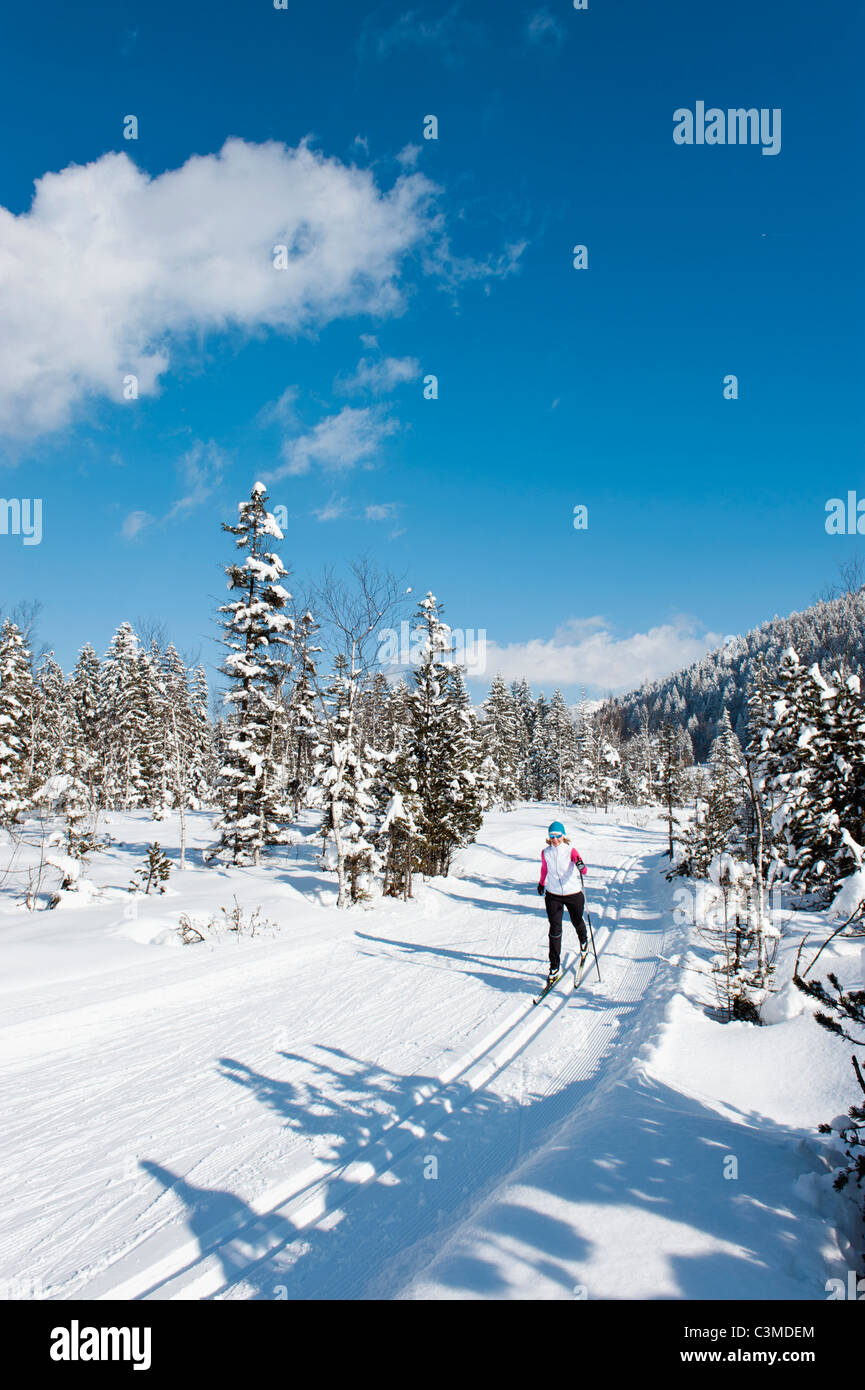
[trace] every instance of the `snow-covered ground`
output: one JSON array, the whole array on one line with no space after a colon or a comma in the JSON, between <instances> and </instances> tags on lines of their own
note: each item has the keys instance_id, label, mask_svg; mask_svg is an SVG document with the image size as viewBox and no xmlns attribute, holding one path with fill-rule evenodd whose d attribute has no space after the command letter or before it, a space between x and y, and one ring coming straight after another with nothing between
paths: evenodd
<instances>
[{"instance_id":1,"label":"snow-covered ground","mask_svg":"<svg viewBox=\"0 0 865 1390\"><path fill-rule=\"evenodd\" d=\"M587 885L602 978L587 970L576 993L568 977L537 1008L531 1003L546 967L546 920L535 887L544 826L556 809L534 805L487 817L476 844L458 854L451 877L418 885L416 901L337 912L333 878L317 868L311 845L278 852L261 870L203 867L199 850L214 841L208 816L194 817L188 869L173 873L166 895L129 898L129 876L154 838L176 858L178 826L133 815L108 818L115 847L96 857L88 876L102 891L67 895L57 911L26 912L5 892L0 909L0 1082L3 1092L0 1281L53 1298L691 1298L824 1299L826 1281L848 1271L834 1234L843 1200L832 1192L815 1129L854 1100L848 1047L824 1034L804 1010L768 1028L714 1022L698 1003L705 985L672 910L674 889L663 877L664 832L644 814L570 812L565 821L590 870ZM224 933L212 942L181 947L174 932L181 912L206 919L235 898L277 925L251 939ZM849 969L855 947L848 942L820 962ZM798 924L782 949L782 979L801 929ZM565 922L566 960L574 957L575 934Z\"/></svg>"}]
</instances>

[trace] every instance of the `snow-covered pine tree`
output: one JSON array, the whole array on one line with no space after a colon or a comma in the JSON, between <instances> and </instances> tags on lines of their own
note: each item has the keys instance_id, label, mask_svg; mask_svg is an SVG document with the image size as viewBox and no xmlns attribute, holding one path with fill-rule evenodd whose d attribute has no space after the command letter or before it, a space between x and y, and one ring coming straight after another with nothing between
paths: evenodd
<instances>
[{"instance_id":1,"label":"snow-covered pine tree","mask_svg":"<svg viewBox=\"0 0 865 1390\"><path fill-rule=\"evenodd\" d=\"M478 716L472 705L466 688L462 669L455 665L449 668L449 682L454 720L452 741L450 747L451 775L451 797L448 817L440 827L454 848L472 843L482 823L485 796L488 792L487 778L488 774ZM445 862L449 868L450 860L449 854Z\"/></svg>"},{"instance_id":2,"label":"snow-covered pine tree","mask_svg":"<svg viewBox=\"0 0 865 1390\"><path fill-rule=\"evenodd\" d=\"M207 678L203 666L199 664L192 675L189 685L189 734L191 746L188 769L189 807L198 810L204 805L212 802L216 778L217 765L214 744L214 733L209 716L209 692Z\"/></svg>"},{"instance_id":3,"label":"snow-covered pine tree","mask_svg":"<svg viewBox=\"0 0 865 1390\"><path fill-rule=\"evenodd\" d=\"M786 879L803 891L809 888L808 860L813 859L815 807L818 818L825 809L822 801L824 789L814 785L815 761L812 745L823 722L819 688L802 668L794 648L788 647L783 653L777 670L752 697L750 744L771 811L773 875ZM821 857L821 850L817 848L817 862Z\"/></svg>"},{"instance_id":4,"label":"snow-covered pine tree","mask_svg":"<svg viewBox=\"0 0 865 1390\"><path fill-rule=\"evenodd\" d=\"M149 651L142 651L139 658L139 668L145 715L140 735L138 759L141 771L142 801L156 821L164 818L175 803L170 785L169 760L169 713L172 696L177 699L177 690L171 692L169 682L178 678L174 660L180 665L181 679L185 681L185 670L175 649L171 648L173 657L161 651L157 641L152 638Z\"/></svg>"},{"instance_id":5,"label":"snow-covered pine tree","mask_svg":"<svg viewBox=\"0 0 865 1390\"><path fill-rule=\"evenodd\" d=\"M540 692L533 706L532 717L532 733L528 756L529 779L531 787L531 800L542 801L557 798L557 781L555 773L555 754L547 726L549 705L543 692Z\"/></svg>"},{"instance_id":6,"label":"snow-covered pine tree","mask_svg":"<svg viewBox=\"0 0 865 1390\"><path fill-rule=\"evenodd\" d=\"M81 777L87 787L87 802L96 812L101 804L102 790L100 748L100 717L99 702L100 680L100 660L92 645L87 643L80 651L70 682L70 695L74 721L74 729L71 736L76 751Z\"/></svg>"},{"instance_id":7,"label":"snow-covered pine tree","mask_svg":"<svg viewBox=\"0 0 865 1390\"><path fill-rule=\"evenodd\" d=\"M535 781L533 773L531 752L534 733L535 717L535 705L527 679L512 682L510 689L513 699L519 748L519 795L521 800L533 799L535 795Z\"/></svg>"},{"instance_id":8,"label":"snow-covered pine tree","mask_svg":"<svg viewBox=\"0 0 865 1390\"><path fill-rule=\"evenodd\" d=\"M74 717L68 683L61 668L54 658L53 652L49 652L43 658L34 676L31 709L29 786L34 794L61 772L66 752L72 739Z\"/></svg>"},{"instance_id":9,"label":"snow-covered pine tree","mask_svg":"<svg viewBox=\"0 0 865 1390\"><path fill-rule=\"evenodd\" d=\"M92 746L88 746L80 730L73 694L73 681L68 681L50 652L41 663L34 679L31 762L32 798L36 806L53 816L65 819L66 855L72 859L83 859L96 847L95 830L96 801L93 771L95 757Z\"/></svg>"},{"instance_id":10,"label":"snow-covered pine tree","mask_svg":"<svg viewBox=\"0 0 865 1390\"><path fill-rule=\"evenodd\" d=\"M30 652L17 625L7 618L0 629L0 824L11 828L28 808L31 753L30 744L32 714L33 684Z\"/></svg>"},{"instance_id":11,"label":"snow-covered pine tree","mask_svg":"<svg viewBox=\"0 0 865 1390\"><path fill-rule=\"evenodd\" d=\"M674 814L675 808L682 805L686 790L683 744L679 729L670 722L662 724L658 740L659 763L657 787L658 796L665 810L668 832L668 851L670 859L674 859L674 829L679 829Z\"/></svg>"},{"instance_id":12,"label":"snow-covered pine tree","mask_svg":"<svg viewBox=\"0 0 865 1390\"><path fill-rule=\"evenodd\" d=\"M400 793L396 790L387 802L377 834L376 841L383 864L383 895L401 898L407 900L411 897L414 859L414 843L417 831L413 816Z\"/></svg>"},{"instance_id":13,"label":"snow-covered pine tree","mask_svg":"<svg viewBox=\"0 0 865 1390\"><path fill-rule=\"evenodd\" d=\"M481 752L470 705L461 675L452 663L453 647L450 628L442 621L442 610L433 594L428 592L416 611L416 621L423 635L406 709L407 726L391 784L411 806L417 829L417 866L426 876L447 875L454 849L473 840L482 819L481 798L478 780Z\"/></svg>"},{"instance_id":14,"label":"snow-covered pine tree","mask_svg":"<svg viewBox=\"0 0 865 1390\"><path fill-rule=\"evenodd\" d=\"M100 753L103 799L107 808L127 810L142 803L146 791L142 773L143 732L147 719L146 688L143 679L139 639L129 622L123 622L118 628L100 667L99 702Z\"/></svg>"},{"instance_id":15,"label":"snow-covered pine tree","mask_svg":"<svg viewBox=\"0 0 865 1390\"><path fill-rule=\"evenodd\" d=\"M642 790L642 799L649 805L656 803L657 793L655 783L657 775L657 741L652 732L647 713L641 720L639 734L635 740L639 771L639 777Z\"/></svg>"},{"instance_id":16,"label":"snow-covered pine tree","mask_svg":"<svg viewBox=\"0 0 865 1390\"><path fill-rule=\"evenodd\" d=\"M324 724L325 737L316 748L315 780L310 790L310 799L323 807L322 835L333 839L332 852L325 851L326 861L338 874L340 906L346 906L346 896L353 904L371 899L373 880L381 864L376 841L376 800L374 789L381 755L366 743L358 717L357 680L353 680L349 661L342 653L335 657L334 678L327 691L327 715Z\"/></svg>"},{"instance_id":17,"label":"snow-covered pine tree","mask_svg":"<svg viewBox=\"0 0 865 1390\"><path fill-rule=\"evenodd\" d=\"M687 839L687 849L692 876L705 877L714 858L723 853L742 852L742 818L746 803L747 787L743 755L740 743L732 728L729 716L725 710L721 723L721 731L712 744L709 760L710 788L704 811L698 815Z\"/></svg>"},{"instance_id":18,"label":"snow-covered pine tree","mask_svg":"<svg viewBox=\"0 0 865 1390\"><path fill-rule=\"evenodd\" d=\"M394 744L394 731L392 725L392 708L390 702L390 688L387 679L381 671L376 671L362 694L360 721L364 736L371 745L383 751L388 751Z\"/></svg>"},{"instance_id":19,"label":"snow-covered pine tree","mask_svg":"<svg viewBox=\"0 0 865 1390\"><path fill-rule=\"evenodd\" d=\"M838 834L833 840L830 870L833 891L837 890L843 880L855 870L855 855L845 831L856 845L865 844L865 708L859 675L836 672L833 677L837 693L832 714L831 742L834 755L832 774L832 796L833 808L837 816Z\"/></svg>"},{"instance_id":20,"label":"snow-covered pine tree","mask_svg":"<svg viewBox=\"0 0 865 1390\"><path fill-rule=\"evenodd\" d=\"M270 720L270 729L267 750L267 783L263 805L265 836L264 843L271 846L290 843L291 839L290 823L296 814L292 778L293 744L288 689L292 672L288 664L276 694Z\"/></svg>"},{"instance_id":21,"label":"snow-covered pine tree","mask_svg":"<svg viewBox=\"0 0 865 1390\"><path fill-rule=\"evenodd\" d=\"M865 748L865 714L858 676L836 672L828 681L816 664L803 671L794 648L784 652L778 672L751 694L750 707L752 726L750 745L758 775L771 806L772 852L776 870L800 893L814 892L827 901L855 866L854 844L861 844L865 831L865 793L862 759Z\"/></svg>"},{"instance_id":22,"label":"snow-covered pine tree","mask_svg":"<svg viewBox=\"0 0 865 1390\"><path fill-rule=\"evenodd\" d=\"M571 711L567 705L560 689L556 689L551 700L544 725L544 733L550 752L550 767L552 795L562 809L576 798L579 785L579 751L576 725Z\"/></svg>"},{"instance_id":23,"label":"snow-covered pine tree","mask_svg":"<svg viewBox=\"0 0 865 1390\"><path fill-rule=\"evenodd\" d=\"M180 869L184 870L187 844L187 811L200 804L199 798L206 778L209 737L206 678L200 666L196 675L197 687L191 692L187 667L173 644L169 644L160 660L160 697L154 711L158 717L159 779L158 804L162 807L161 816L170 807L178 812L180 823Z\"/></svg>"},{"instance_id":24,"label":"snow-covered pine tree","mask_svg":"<svg viewBox=\"0 0 865 1390\"><path fill-rule=\"evenodd\" d=\"M484 704L481 731L484 750L490 761L493 772L490 780L490 804L508 810L520 799L521 745L521 721L512 692L508 688L501 674L496 674L491 685L489 694Z\"/></svg>"},{"instance_id":25,"label":"snow-covered pine tree","mask_svg":"<svg viewBox=\"0 0 865 1390\"><path fill-rule=\"evenodd\" d=\"M237 549L248 552L242 563L233 562L225 567L229 588L241 596L220 607L223 619L223 642L228 652L220 671L232 682L224 702L233 709L227 720L227 745L225 759L219 773L221 789L221 814L214 827L222 833L216 853L230 855L233 863L260 862L260 852L272 831L267 822L268 796L276 770L270 763L273 720L281 701L280 691L287 665L283 654L295 624L284 610L291 596L278 581L287 574L281 560L268 546L284 539L274 516L266 509L267 495L263 483L254 484L249 501L240 503L237 525L223 524L223 530L234 536Z\"/></svg>"},{"instance_id":26,"label":"snow-covered pine tree","mask_svg":"<svg viewBox=\"0 0 865 1390\"><path fill-rule=\"evenodd\" d=\"M298 815L314 778L314 752L319 740L317 717L316 679L317 675L316 658L322 649L314 643L318 627L311 612L307 609L297 623L294 647L296 677L289 700L290 747L288 792L292 799L294 816Z\"/></svg>"},{"instance_id":27,"label":"snow-covered pine tree","mask_svg":"<svg viewBox=\"0 0 865 1390\"><path fill-rule=\"evenodd\" d=\"M621 800L621 769L622 759L618 740L614 736L611 730L605 728L597 716L589 714L581 719L578 734L580 773L578 788L578 802L583 805L590 804L595 808L601 807L606 812L610 804Z\"/></svg>"},{"instance_id":28,"label":"snow-covered pine tree","mask_svg":"<svg viewBox=\"0 0 865 1390\"><path fill-rule=\"evenodd\" d=\"M405 679L402 678L391 688L387 703L385 724L386 730L385 738L380 740L380 746L389 753L402 748L410 722L411 691Z\"/></svg>"},{"instance_id":29,"label":"snow-covered pine tree","mask_svg":"<svg viewBox=\"0 0 865 1390\"><path fill-rule=\"evenodd\" d=\"M317 673L310 676L317 697L319 741L315 795L325 807L325 816L332 838L338 885L338 907L350 907L353 892L357 898L369 892L371 875L378 869L373 834L375 820L373 786L380 751L369 746L364 733L364 702L372 684L373 642L386 613L399 601L399 587L395 579L362 560L350 566L354 582L347 586L327 570L322 584L316 588L316 605L330 639L335 682L328 688L322 688ZM347 803L353 803L354 815L348 820Z\"/></svg>"},{"instance_id":30,"label":"snow-covered pine tree","mask_svg":"<svg viewBox=\"0 0 865 1390\"><path fill-rule=\"evenodd\" d=\"M641 806L657 804L658 746L657 736L649 727L648 720L644 718L638 733L625 742L622 749L621 782L623 800L630 804Z\"/></svg>"}]
</instances>

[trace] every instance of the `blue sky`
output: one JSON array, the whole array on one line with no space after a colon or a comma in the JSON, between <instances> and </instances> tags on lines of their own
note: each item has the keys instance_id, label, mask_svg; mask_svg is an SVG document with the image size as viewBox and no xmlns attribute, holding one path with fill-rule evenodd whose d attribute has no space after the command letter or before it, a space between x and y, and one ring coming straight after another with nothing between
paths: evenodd
<instances>
[{"instance_id":1,"label":"blue sky","mask_svg":"<svg viewBox=\"0 0 865 1390\"><path fill-rule=\"evenodd\" d=\"M215 662L213 611L225 594L220 565L230 558L220 527L259 476L289 515L282 555L297 585L364 552L444 601L452 625L487 632L490 666L571 696L627 687L686 663L719 638L814 601L863 542L825 534L825 500L865 486L862 453L861 11L847 3L612 3L383 5L149 4L20 7L3 15L2 145L0 161L0 494L43 499L42 543L0 534L0 603L41 600L40 634L68 669L85 640L103 651L120 620L162 619L180 649ZM782 149L674 144L673 111L706 106L782 109ZM292 269L274 271L270 250L286 236ZM139 399L122 401L122 379L139 375ZM572 268L574 244L588 246L588 270ZM423 399L422 377L438 376L438 400ZM588 530L574 531L574 505L589 507ZM725 374L737 374L739 399L723 399ZM123 118L138 117L138 140L123 139ZM438 140L422 138L428 114L438 117Z\"/></svg>"}]
</instances>

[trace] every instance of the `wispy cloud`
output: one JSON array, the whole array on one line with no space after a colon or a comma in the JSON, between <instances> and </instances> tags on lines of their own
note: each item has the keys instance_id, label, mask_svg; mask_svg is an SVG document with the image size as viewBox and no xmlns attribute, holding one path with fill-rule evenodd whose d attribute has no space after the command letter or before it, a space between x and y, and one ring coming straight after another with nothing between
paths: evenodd
<instances>
[{"instance_id":1,"label":"wispy cloud","mask_svg":"<svg viewBox=\"0 0 865 1390\"><path fill-rule=\"evenodd\" d=\"M402 358L386 357L378 359L363 357L358 363L355 372L349 377L339 378L335 384L337 389L347 394L362 393L381 395L393 390L398 386L417 379L420 374L420 364L416 359L409 357Z\"/></svg>"},{"instance_id":2,"label":"wispy cloud","mask_svg":"<svg viewBox=\"0 0 865 1390\"><path fill-rule=\"evenodd\" d=\"M437 275L443 284L453 290L469 282L487 281L487 289L491 280L507 278L518 271L522 255L528 244L525 240L506 244L504 250L497 254L493 253L483 260L460 256L453 252L448 238L444 235L433 249L423 256L424 266L428 273Z\"/></svg>"},{"instance_id":3,"label":"wispy cloud","mask_svg":"<svg viewBox=\"0 0 865 1390\"><path fill-rule=\"evenodd\" d=\"M526 34L529 42L535 45L545 44L557 48L561 47L564 40L564 32L560 24L548 9L542 8L531 15L526 28Z\"/></svg>"},{"instance_id":4,"label":"wispy cloud","mask_svg":"<svg viewBox=\"0 0 865 1390\"><path fill-rule=\"evenodd\" d=\"M267 403L258 413L257 422L262 425L278 424L287 429L296 428L298 423L297 404L299 393L297 386L291 385L284 390L277 400Z\"/></svg>"},{"instance_id":5,"label":"wispy cloud","mask_svg":"<svg viewBox=\"0 0 865 1390\"><path fill-rule=\"evenodd\" d=\"M155 518L144 510L137 510L128 514L122 523L121 532L125 539L132 540L143 530L154 522Z\"/></svg>"},{"instance_id":6,"label":"wispy cloud","mask_svg":"<svg viewBox=\"0 0 865 1390\"><path fill-rule=\"evenodd\" d=\"M183 494L162 517L157 517L144 510L135 510L128 514L121 525L121 533L126 540L133 540L145 529L152 526L162 527L202 505L221 487L226 467L229 461L227 455L212 441L195 440L176 466Z\"/></svg>"},{"instance_id":7,"label":"wispy cloud","mask_svg":"<svg viewBox=\"0 0 865 1390\"><path fill-rule=\"evenodd\" d=\"M338 414L326 417L305 434L285 442L282 452L285 462L265 479L271 481L285 476L306 474L314 468L329 472L345 472L374 460L385 440L399 429L398 422L384 413L380 408L368 407L358 408L345 406Z\"/></svg>"},{"instance_id":8,"label":"wispy cloud","mask_svg":"<svg viewBox=\"0 0 865 1390\"><path fill-rule=\"evenodd\" d=\"M366 506L364 514L367 520L374 521L381 521L393 519L396 515L397 511L397 503L387 503L371 504Z\"/></svg>"},{"instance_id":9,"label":"wispy cloud","mask_svg":"<svg viewBox=\"0 0 865 1390\"><path fill-rule=\"evenodd\" d=\"M378 21L370 16L364 24L359 43L359 50L362 56L374 56L380 59L388 57L395 50L410 47L437 47L446 65L455 66L464 62L470 50L485 41L486 28L463 16L461 4L455 4L443 13L413 9L404 11L390 23L378 28Z\"/></svg>"},{"instance_id":10,"label":"wispy cloud","mask_svg":"<svg viewBox=\"0 0 865 1390\"><path fill-rule=\"evenodd\" d=\"M347 498L332 498L322 508L314 509L312 514L321 522L326 522L345 518L348 513L348 507Z\"/></svg>"},{"instance_id":11,"label":"wispy cloud","mask_svg":"<svg viewBox=\"0 0 865 1390\"><path fill-rule=\"evenodd\" d=\"M347 498L333 496L323 507L313 510L312 514L319 522L327 522L337 520L362 520L372 522L380 522L394 519L398 511L398 504L394 502L370 504L359 510L352 510Z\"/></svg>"},{"instance_id":12,"label":"wispy cloud","mask_svg":"<svg viewBox=\"0 0 865 1390\"><path fill-rule=\"evenodd\" d=\"M179 469L181 480L187 491L171 508L166 519L171 521L175 516L193 509L207 500L221 485L227 461L226 455L212 440L206 443L199 440L195 442L183 457Z\"/></svg>"}]
</instances>

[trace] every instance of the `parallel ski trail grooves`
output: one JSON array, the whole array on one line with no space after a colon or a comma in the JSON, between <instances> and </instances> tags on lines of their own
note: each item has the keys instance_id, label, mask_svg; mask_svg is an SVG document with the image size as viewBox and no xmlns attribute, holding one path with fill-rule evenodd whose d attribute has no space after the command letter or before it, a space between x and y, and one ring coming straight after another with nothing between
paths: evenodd
<instances>
[{"instance_id":1,"label":"parallel ski trail grooves","mask_svg":"<svg viewBox=\"0 0 865 1390\"><path fill-rule=\"evenodd\" d=\"M418 1088L414 1095L417 1102L409 1112L388 1121L377 1135L342 1160L318 1171L300 1187L293 1181L285 1192L272 1187L252 1204L263 1218L278 1216L291 1221L298 1234L338 1209L327 1205L326 1192L336 1181L355 1182L359 1191L407 1153L428 1133L430 1117L439 1128L443 1112L457 1113L544 1028L567 1000L563 995L554 1011L528 1013L530 1002L508 1017L505 1025L465 1054L435 1082ZM193 1256L182 1268L158 1273L159 1265L144 1270L99 1296L105 1299L151 1297L160 1287L187 1272L227 1241L237 1241L253 1222L244 1222L216 1228L203 1247L198 1238L182 1247ZM401 1149L390 1151L387 1141L400 1130L409 1130L409 1137ZM382 1149L378 1167L370 1171L377 1150ZM533 1022L533 1027L518 1031L522 1022ZM449 1089L456 1089L453 1103L445 1094ZM462 1099L455 1098L457 1086Z\"/></svg>"},{"instance_id":2,"label":"parallel ski trail grooves","mask_svg":"<svg viewBox=\"0 0 865 1390\"><path fill-rule=\"evenodd\" d=\"M405 1113L388 1121L374 1136L343 1159L323 1169L321 1164L310 1165L287 1181L273 1186L249 1204L257 1218L218 1225L205 1235L192 1238L118 1280L121 1268L112 1276L112 1265L140 1264L150 1240L146 1236L131 1252L128 1247L96 1280L99 1298L198 1297L215 1295L225 1283L217 1252L228 1243L240 1242L255 1227L255 1244L261 1244L261 1225L271 1220L290 1222L297 1239L320 1223L336 1218L347 1200L327 1202L329 1189L351 1183L350 1199L386 1174L464 1108L523 1052L565 1007L575 991L566 983L560 994L554 991L536 1009L529 998L442 1072L437 1080L415 1090L415 1104ZM632 855L616 868L601 889L605 915L612 895L617 901L623 883L637 856ZM284 1236L276 1240L256 1259L250 1260L249 1269L269 1259L287 1243ZM601 956L610 938L608 929L596 933L597 953ZM404 1140L397 1149L393 1141L397 1135Z\"/></svg>"},{"instance_id":3,"label":"parallel ski trail grooves","mask_svg":"<svg viewBox=\"0 0 865 1390\"><path fill-rule=\"evenodd\" d=\"M511 1115L518 1132L511 1137L506 1133L483 1148L467 1139L460 1157L471 1182L470 1206L477 1206L485 1195L485 1188L502 1180L522 1158L524 1150L540 1140L544 1132L561 1122L574 1100L572 1079L579 1076L587 1093L596 1075L601 1057L610 1047L610 1036L604 1027L602 1019L587 1023L587 1052L574 1052L572 1062L535 1097L530 1107L520 1103ZM394 1279L390 1267L399 1262L400 1251L389 1250L379 1256L375 1269L369 1268L360 1283L355 1270L342 1275L329 1266L326 1272L326 1287L313 1288L301 1296L339 1299L392 1296ZM434 1211L414 1209L399 1219L399 1244L402 1249L417 1247L427 1237L439 1235ZM618 916L620 894L637 856L632 856L621 865L609 886L615 890L611 914L605 906L605 917ZM223 1281L217 1289L203 1280L195 1286L195 1296L232 1296L231 1286ZM395 1157L389 1168L373 1175L379 1179L405 1169L408 1150ZM355 1192L349 1201L343 1201L341 1211L328 1213L328 1228L332 1230L338 1216L353 1212ZM608 925L597 935L598 954L601 959L610 944L612 928ZM267 1265L277 1252L273 1250L263 1254L249 1270ZM437 1133L446 1134L455 1116L439 1125ZM528 1038L521 1052L526 1052L536 1041L535 1036ZM563 999L567 1002L574 990L567 988ZM503 1073L514 1059L499 1069ZM564 1011L558 1007L555 1011L556 1017ZM374 1180L371 1174L365 1187Z\"/></svg>"},{"instance_id":4,"label":"parallel ski trail grooves","mask_svg":"<svg viewBox=\"0 0 865 1390\"><path fill-rule=\"evenodd\" d=\"M353 1184L350 1192L327 1204L325 1193L312 1194L307 1202L291 1201L269 1215L292 1222L292 1235L256 1233L258 1249L247 1265L241 1283L227 1283L218 1247L201 1250L200 1257L144 1292L143 1297L192 1298L231 1296L277 1259L297 1260L313 1230L332 1232L357 1206L358 1199L374 1185L403 1169L416 1156L421 1143L444 1140L479 1090L490 1085L510 1067L517 1057L535 1044L545 1025L562 1013L574 989L566 987L560 997L553 992L539 1007L545 1018L540 1026L517 1030L504 1047L504 1031L467 1066L463 1058L458 1074L464 1084L454 1105L449 1103L444 1086L437 1087L426 1105L412 1113L407 1141L396 1151L385 1150L378 1163L371 1162L377 1145L368 1146L354 1169L347 1163L320 1184L325 1189L341 1176ZM525 1107L520 1104L511 1117L520 1127L511 1146L506 1137L482 1150L470 1144L463 1155L476 1199L489 1179L500 1179L519 1158L527 1139L531 1141L561 1118L568 1101L567 1095L556 1095L551 1106L548 1099L559 1084L558 1079L545 1088L542 1107L528 1107L529 1123L525 1123ZM605 954L611 939L611 920L618 920L620 892L637 857L632 855L621 864L606 885L604 896L604 926L595 933L599 957ZM434 1211L415 1210L399 1219L399 1246L414 1245L435 1231L437 1223ZM342 1276L328 1265L325 1286L300 1296L339 1298L364 1296L355 1271ZM595 1074L597 1060L609 1046L610 1036L599 1024L594 1029L587 1082ZM374 1268L368 1265L364 1285L379 1278L397 1252L387 1251L379 1255ZM567 956L566 972L572 973L572 957ZM579 1056L571 1069L581 1070ZM323 1196L325 1205L314 1205Z\"/></svg>"}]
</instances>

